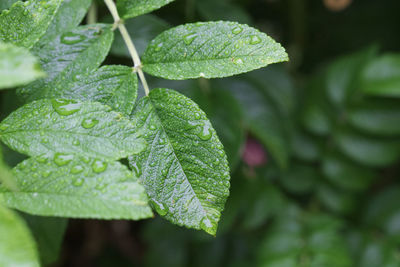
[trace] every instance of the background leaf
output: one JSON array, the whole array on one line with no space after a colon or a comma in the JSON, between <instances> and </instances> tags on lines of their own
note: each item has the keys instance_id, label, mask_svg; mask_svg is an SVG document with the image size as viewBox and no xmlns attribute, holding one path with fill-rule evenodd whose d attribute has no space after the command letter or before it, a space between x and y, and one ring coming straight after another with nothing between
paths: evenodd
<instances>
[{"instance_id":1,"label":"background leaf","mask_svg":"<svg viewBox=\"0 0 400 267\"><path fill-rule=\"evenodd\" d=\"M3 266L28 266L26 267L40 266L39 263L35 244L24 221L11 211L1 205L0 206L0 235L2 238L2 242L0 242L0 265Z\"/></svg>"},{"instance_id":2,"label":"background leaf","mask_svg":"<svg viewBox=\"0 0 400 267\"><path fill-rule=\"evenodd\" d=\"M158 213L174 223L197 229L202 229L211 234L216 234L217 225L227 197L229 193L229 168L223 148L215 132L203 111L192 101L179 93L168 89L153 89L148 97L141 98L133 113L133 117L139 118L138 126L146 132L145 136L149 146L143 153L130 157L130 164L140 177L150 198L152 205Z\"/></svg>"},{"instance_id":3,"label":"background leaf","mask_svg":"<svg viewBox=\"0 0 400 267\"><path fill-rule=\"evenodd\" d=\"M232 22L200 22L192 24L187 24L179 26L164 32L155 38L150 44L143 55L143 70L149 74L167 79L172 79L179 80L203 77L208 78L224 77L246 72L275 63L288 60L287 55L281 46L265 34L249 26Z\"/></svg>"}]
</instances>

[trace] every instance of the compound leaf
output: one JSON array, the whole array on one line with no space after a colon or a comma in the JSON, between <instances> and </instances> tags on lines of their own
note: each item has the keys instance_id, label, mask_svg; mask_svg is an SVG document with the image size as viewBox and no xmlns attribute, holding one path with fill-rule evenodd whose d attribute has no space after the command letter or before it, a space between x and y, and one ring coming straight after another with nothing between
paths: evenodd
<instances>
[{"instance_id":1,"label":"compound leaf","mask_svg":"<svg viewBox=\"0 0 400 267\"><path fill-rule=\"evenodd\" d=\"M110 26L105 24L93 24L95 25L81 26L71 31L63 33L42 47L36 53L44 70L48 73L48 77L39 80L25 87L17 90L25 100L30 101L53 96L54 91L62 90L69 81L77 80L76 76L95 70L99 66L106 56L111 46L113 38L113 33Z\"/></svg>"},{"instance_id":2,"label":"compound leaf","mask_svg":"<svg viewBox=\"0 0 400 267\"><path fill-rule=\"evenodd\" d=\"M202 77L207 78L225 77L246 72L269 65L270 64L285 61L289 58L284 49L271 38L255 29L243 24L232 22L219 21L217 22L202 22L182 25L163 32L152 41L144 53L143 58L143 70L152 75L168 79L178 80L196 78Z\"/></svg>"},{"instance_id":3,"label":"compound leaf","mask_svg":"<svg viewBox=\"0 0 400 267\"><path fill-rule=\"evenodd\" d=\"M15 46L9 43L4 43L0 42L0 89L13 87L29 83L38 78L45 76L45 73L41 69L37 59L25 48Z\"/></svg>"},{"instance_id":4,"label":"compound leaf","mask_svg":"<svg viewBox=\"0 0 400 267\"><path fill-rule=\"evenodd\" d=\"M137 181L130 170L119 162L108 162L94 158L73 156L67 158L62 154L57 154L52 158L40 157L28 159L17 165L13 170L19 190L14 192L0 187L0 198L10 207L32 214L46 216L55 216L85 218L120 219L141 219L151 217L152 213L147 203L147 197L143 187Z\"/></svg>"},{"instance_id":5,"label":"compound leaf","mask_svg":"<svg viewBox=\"0 0 400 267\"><path fill-rule=\"evenodd\" d=\"M32 237L24 221L13 212L0 205L0 234L2 242L0 242L0 266L15 266L40 267L36 247Z\"/></svg>"},{"instance_id":6,"label":"compound leaf","mask_svg":"<svg viewBox=\"0 0 400 267\"><path fill-rule=\"evenodd\" d=\"M118 10L121 15L122 18L126 19L135 17L140 15L145 14L157 9L161 8L163 6L175 0L118 0L117 2L117 6Z\"/></svg>"},{"instance_id":7,"label":"compound leaf","mask_svg":"<svg viewBox=\"0 0 400 267\"><path fill-rule=\"evenodd\" d=\"M0 41L11 42L15 45L30 48L44 35L57 11L62 0L45 0L41 1L33 0L24 2L18 1L8 10L4 10L0 15Z\"/></svg>"},{"instance_id":8,"label":"compound leaf","mask_svg":"<svg viewBox=\"0 0 400 267\"><path fill-rule=\"evenodd\" d=\"M107 159L120 159L139 152L143 150L145 146L144 140L138 137L135 123L124 117L119 113L111 111L110 107L94 102L78 102L73 100L55 99L42 99L25 105L14 112L0 123L0 139L11 148L22 153L32 156L39 156L45 154L53 154L57 152L71 154L78 154L87 156L100 157Z\"/></svg>"},{"instance_id":9,"label":"compound leaf","mask_svg":"<svg viewBox=\"0 0 400 267\"><path fill-rule=\"evenodd\" d=\"M149 147L143 153L130 157L130 164L141 177L142 182L149 196L152 205L158 213L174 223L197 229L202 229L211 234L215 234L220 216L229 192L229 169L227 160L223 147L205 114L193 101L175 91L167 89L153 89L149 96L141 99L135 108L132 117L140 119L138 125L146 130L147 140Z\"/></svg>"}]
</instances>

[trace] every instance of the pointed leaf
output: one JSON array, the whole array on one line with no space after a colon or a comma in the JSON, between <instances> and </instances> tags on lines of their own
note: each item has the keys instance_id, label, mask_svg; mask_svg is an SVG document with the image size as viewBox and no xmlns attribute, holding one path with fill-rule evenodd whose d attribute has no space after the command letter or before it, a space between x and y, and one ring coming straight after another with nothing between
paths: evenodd
<instances>
[{"instance_id":1,"label":"pointed leaf","mask_svg":"<svg viewBox=\"0 0 400 267\"><path fill-rule=\"evenodd\" d=\"M135 123L124 117L120 113L114 112L107 106L94 102L78 102L71 100L55 99L51 100L47 99L43 99L29 103L15 111L0 123L0 139L11 148L22 153L32 156L39 156L45 154L53 154L56 152L72 154L70 153L109 159L120 159L139 152L143 150L145 146L144 140L138 137Z\"/></svg>"},{"instance_id":2,"label":"pointed leaf","mask_svg":"<svg viewBox=\"0 0 400 267\"><path fill-rule=\"evenodd\" d=\"M165 5L175 0L117 0L117 6L119 13L120 13L122 18L126 19L135 17L144 14L148 13L152 11L160 8Z\"/></svg>"},{"instance_id":3,"label":"pointed leaf","mask_svg":"<svg viewBox=\"0 0 400 267\"><path fill-rule=\"evenodd\" d=\"M92 72L85 73L75 76L74 80L65 82L63 87L58 90L42 91L43 95L40 96L40 98L55 98L74 99L82 101L96 101L110 106L115 110L126 114L130 114L132 110L137 97L138 82L136 73L133 72L132 68L126 66L113 65L109 66L104 66ZM35 98L39 98L39 95L35 96Z\"/></svg>"},{"instance_id":4,"label":"pointed leaf","mask_svg":"<svg viewBox=\"0 0 400 267\"><path fill-rule=\"evenodd\" d=\"M14 4L9 10L4 10L0 15L0 41L11 42L16 45L30 48L44 35L58 9L62 0L46 0L40 1L34 0L30 0L25 2L19 1Z\"/></svg>"},{"instance_id":5,"label":"pointed leaf","mask_svg":"<svg viewBox=\"0 0 400 267\"><path fill-rule=\"evenodd\" d=\"M220 216L229 192L229 170L227 160L221 144L215 132L203 111L192 101L184 96L172 90L166 89L153 89L148 97L142 98L136 106L132 117L139 119L139 126L146 130L149 147L143 153L130 157L130 164L141 175L141 179L151 200L152 205L158 213L174 223L197 229L202 229L211 234L215 234Z\"/></svg>"},{"instance_id":6,"label":"pointed leaf","mask_svg":"<svg viewBox=\"0 0 400 267\"><path fill-rule=\"evenodd\" d=\"M85 16L90 5L93 0L63 0L59 8L47 30L45 35L42 37L34 48L35 50L40 49L40 47L44 45L52 40L62 33L69 31L79 25Z\"/></svg>"},{"instance_id":7,"label":"pointed leaf","mask_svg":"<svg viewBox=\"0 0 400 267\"><path fill-rule=\"evenodd\" d=\"M106 56L111 46L113 35L110 25L100 24L81 26L69 32L64 33L48 43L38 51L36 51L36 55L39 59L44 70L48 73L48 77L36 81L28 86L18 90L24 99L28 101L31 101L54 95L54 91L62 90L68 81L76 80L76 76L95 70L102 62Z\"/></svg>"},{"instance_id":8,"label":"pointed leaf","mask_svg":"<svg viewBox=\"0 0 400 267\"><path fill-rule=\"evenodd\" d=\"M15 46L11 44L5 43L0 42L0 89L13 87L26 84L33 81L38 78L44 77L45 73L41 69L37 59L25 48Z\"/></svg>"},{"instance_id":9,"label":"pointed leaf","mask_svg":"<svg viewBox=\"0 0 400 267\"><path fill-rule=\"evenodd\" d=\"M143 56L143 70L154 76L170 79L178 80L203 77L208 78L226 77L260 68L276 62L287 61L288 57L284 49L271 38L255 29L243 24L231 22L218 21L220 22L202 22L191 24L182 25L166 31L159 35L150 43Z\"/></svg>"},{"instance_id":10,"label":"pointed leaf","mask_svg":"<svg viewBox=\"0 0 400 267\"><path fill-rule=\"evenodd\" d=\"M97 159L74 156L63 162L59 161L58 154L52 159L41 157L28 159L16 166L13 170L19 190L14 192L0 187L0 198L10 207L32 214L46 216L56 216L80 218L125 219L141 219L151 217L152 213L147 203L147 198L143 187L138 183L136 178L127 167L118 162L108 162Z\"/></svg>"},{"instance_id":11,"label":"pointed leaf","mask_svg":"<svg viewBox=\"0 0 400 267\"><path fill-rule=\"evenodd\" d=\"M35 244L31 235L26 225L22 219L18 217L15 213L0 205L0 234L1 238L0 247L0 266L13 266L40 267Z\"/></svg>"}]
</instances>

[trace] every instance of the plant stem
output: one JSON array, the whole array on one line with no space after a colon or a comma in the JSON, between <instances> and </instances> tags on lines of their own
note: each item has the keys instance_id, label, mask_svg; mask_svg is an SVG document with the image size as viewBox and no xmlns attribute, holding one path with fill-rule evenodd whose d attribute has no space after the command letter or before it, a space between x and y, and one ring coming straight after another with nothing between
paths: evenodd
<instances>
[{"instance_id":1,"label":"plant stem","mask_svg":"<svg viewBox=\"0 0 400 267\"><path fill-rule=\"evenodd\" d=\"M120 17L117 10L115 3L111 0L104 0L104 1L110 12L114 20L115 25L117 26L122 36L134 63L134 67L135 71L137 71L138 74L142 84L145 91L146 96L148 96L149 92L149 88L143 72L142 70L142 66L140 58L136 49L123 22Z\"/></svg>"},{"instance_id":2,"label":"plant stem","mask_svg":"<svg viewBox=\"0 0 400 267\"><path fill-rule=\"evenodd\" d=\"M97 22L97 5L95 1L91 4L91 5L88 12L87 20L87 24L93 24Z\"/></svg>"}]
</instances>

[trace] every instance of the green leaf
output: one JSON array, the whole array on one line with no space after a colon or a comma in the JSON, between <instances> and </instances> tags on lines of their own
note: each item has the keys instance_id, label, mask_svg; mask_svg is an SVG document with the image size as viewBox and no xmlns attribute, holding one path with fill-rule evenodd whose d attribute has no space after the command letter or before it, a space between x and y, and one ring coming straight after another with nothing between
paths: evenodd
<instances>
[{"instance_id":1,"label":"green leaf","mask_svg":"<svg viewBox=\"0 0 400 267\"><path fill-rule=\"evenodd\" d=\"M35 244L24 221L11 211L1 205L0 206L0 234L1 238L0 247L0 266L13 266L40 267Z\"/></svg>"},{"instance_id":2,"label":"green leaf","mask_svg":"<svg viewBox=\"0 0 400 267\"><path fill-rule=\"evenodd\" d=\"M291 207L283 210L276 220L269 228L270 229L260 246L258 246L258 262L257 266L274 267L279 267L283 266L288 267L330 266L341 267L348 267L353 266L343 238L340 234L341 227L341 223L335 218L325 214L310 214L302 213L297 209Z\"/></svg>"},{"instance_id":3,"label":"green leaf","mask_svg":"<svg viewBox=\"0 0 400 267\"><path fill-rule=\"evenodd\" d=\"M143 56L143 70L154 76L169 79L179 80L203 77L208 78L226 77L264 67L270 64L289 60L288 56L283 48L271 38L255 29L243 24L219 21L220 22L200 22L192 24L187 24L176 27L164 32L158 36L150 43Z\"/></svg>"},{"instance_id":4,"label":"green leaf","mask_svg":"<svg viewBox=\"0 0 400 267\"><path fill-rule=\"evenodd\" d=\"M71 31L62 34L45 45L38 51L36 51L36 55L39 59L44 70L48 73L48 77L39 80L25 87L18 90L19 94L27 101L31 101L47 97L53 95L54 91L62 90L69 81L76 81L80 74L95 70L102 62L106 56L111 46L113 35L110 25L100 24L81 26Z\"/></svg>"},{"instance_id":5,"label":"green leaf","mask_svg":"<svg viewBox=\"0 0 400 267\"><path fill-rule=\"evenodd\" d=\"M394 102L386 102L381 103L377 102L369 102L359 106L352 108L349 112L348 116L350 124L360 130L373 134L387 136L396 136L400 135L400 106L398 101Z\"/></svg>"},{"instance_id":6,"label":"green leaf","mask_svg":"<svg viewBox=\"0 0 400 267\"><path fill-rule=\"evenodd\" d=\"M11 44L5 43L0 42L0 89L13 87L26 84L33 81L38 78L44 77L45 73L41 69L37 59L26 49L21 47L17 47Z\"/></svg>"},{"instance_id":7,"label":"green leaf","mask_svg":"<svg viewBox=\"0 0 400 267\"><path fill-rule=\"evenodd\" d=\"M18 46L22 46L26 48L31 48L45 33L59 7L62 0L45 0L41 1L33 0L24 2L18 1L8 10L4 10L0 15L0 41L11 42Z\"/></svg>"},{"instance_id":8,"label":"green leaf","mask_svg":"<svg viewBox=\"0 0 400 267\"><path fill-rule=\"evenodd\" d=\"M77 154L108 159L119 159L142 151L145 146L144 140L139 137L140 133L137 132L135 123L124 117L120 113L114 112L107 106L94 102L78 102L73 100L53 99L44 99L29 103L15 111L0 123L0 139L11 148L22 153L32 156L39 156L45 154L53 155L56 152L70 154Z\"/></svg>"},{"instance_id":9,"label":"green leaf","mask_svg":"<svg viewBox=\"0 0 400 267\"><path fill-rule=\"evenodd\" d=\"M376 173L372 170L363 166L350 162L345 158L336 153L337 154L330 154L324 157L322 165L322 171L326 178L327 178L334 184L344 189L353 190L357 191L364 190L368 187L376 176Z\"/></svg>"},{"instance_id":10,"label":"green leaf","mask_svg":"<svg viewBox=\"0 0 400 267\"><path fill-rule=\"evenodd\" d=\"M54 98L73 99L83 101L96 101L108 105L114 109L125 114L130 114L132 110L137 97L138 82L136 73L133 72L132 68L126 66L112 65L106 65L94 71L77 75L73 81L64 81L64 86L57 90L42 91L43 95L36 95L35 98Z\"/></svg>"},{"instance_id":11,"label":"green leaf","mask_svg":"<svg viewBox=\"0 0 400 267\"><path fill-rule=\"evenodd\" d=\"M211 234L215 234L220 216L229 193L229 170L227 160L221 144L215 132L203 111L192 101L179 93L168 89L153 89L149 96L141 99L135 108L132 118L139 118L138 126L144 129L147 135L146 140L150 146L143 153L130 157L130 164L140 176L148 194L152 205L158 213L174 223L197 229L202 229Z\"/></svg>"},{"instance_id":12,"label":"green leaf","mask_svg":"<svg viewBox=\"0 0 400 267\"><path fill-rule=\"evenodd\" d=\"M16 185L13 178L8 166L6 164L3 160L3 155L1 145L0 148L0 184L2 184L8 188L11 189L16 190Z\"/></svg>"},{"instance_id":13,"label":"green leaf","mask_svg":"<svg viewBox=\"0 0 400 267\"><path fill-rule=\"evenodd\" d=\"M386 54L376 59L366 66L362 74L362 78L360 86L365 93L371 95L394 97L400 97L400 55L396 54Z\"/></svg>"},{"instance_id":14,"label":"green leaf","mask_svg":"<svg viewBox=\"0 0 400 267\"><path fill-rule=\"evenodd\" d=\"M22 215L25 220L26 221L33 236L36 241L42 265L47 265L53 263L58 259L62 243L67 226L68 220L64 218L50 217L34 216L24 213Z\"/></svg>"},{"instance_id":15,"label":"green leaf","mask_svg":"<svg viewBox=\"0 0 400 267\"><path fill-rule=\"evenodd\" d=\"M57 12L47 30L46 34L41 38L39 42L34 49L37 50L42 46L49 42L55 38L62 33L69 31L79 25L85 16L90 5L93 0L63 0Z\"/></svg>"},{"instance_id":16,"label":"green leaf","mask_svg":"<svg viewBox=\"0 0 400 267\"><path fill-rule=\"evenodd\" d=\"M5 9L9 9L14 3L18 1L19 0L3 0L1 1L0 2L0 11L4 10Z\"/></svg>"},{"instance_id":17,"label":"green leaf","mask_svg":"<svg viewBox=\"0 0 400 267\"><path fill-rule=\"evenodd\" d=\"M163 20L153 15L145 15L133 19L126 22L125 25L130 35L133 36L136 49L140 55L144 52L149 42L159 34L169 28L169 24ZM111 49L111 53L117 56L121 56L131 58L131 56L121 35L119 31L115 33L115 39Z\"/></svg>"},{"instance_id":18,"label":"green leaf","mask_svg":"<svg viewBox=\"0 0 400 267\"><path fill-rule=\"evenodd\" d=\"M368 166L381 167L389 165L395 162L399 159L400 153L400 142L393 140L384 140L376 139L361 135L358 135L353 132L347 131L340 131L335 137L335 138L340 150L346 155L357 162Z\"/></svg>"},{"instance_id":19,"label":"green leaf","mask_svg":"<svg viewBox=\"0 0 400 267\"><path fill-rule=\"evenodd\" d=\"M109 162L93 158L73 156L60 160L60 154L56 154L54 158L48 159L44 157L30 158L17 165L13 170L19 190L14 192L0 187L0 199L10 207L35 215L71 217L78 218L123 219L132 219L136 220L151 217L152 213L147 203L147 198L143 187L138 183L137 179L127 167L118 162Z\"/></svg>"},{"instance_id":20,"label":"green leaf","mask_svg":"<svg viewBox=\"0 0 400 267\"><path fill-rule=\"evenodd\" d=\"M144 14L148 13L152 11L160 8L163 6L168 4L175 0L117 0L117 7L120 14L123 19L127 19L135 17Z\"/></svg>"}]
</instances>

